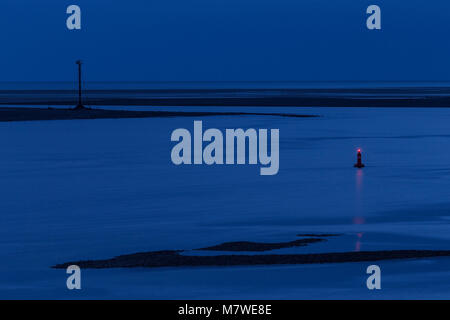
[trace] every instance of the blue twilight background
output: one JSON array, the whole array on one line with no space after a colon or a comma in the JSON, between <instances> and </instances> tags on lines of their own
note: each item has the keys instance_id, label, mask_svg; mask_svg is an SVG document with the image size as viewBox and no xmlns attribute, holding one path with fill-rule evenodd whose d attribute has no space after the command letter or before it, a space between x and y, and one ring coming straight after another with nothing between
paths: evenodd
<instances>
[{"instance_id":1,"label":"blue twilight background","mask_svg":"<svg viewBox=\"0 0 450 320\"><path fill-rule=\"evenodd\" d=\"M133 0L126 1L92 0L63 1L57 0L1 0L0 7L1 48L0 53L0 81L65 81L73 79L73 61L82 58L89 66L85 75L87 81L225 81L372 80L393 81L391 80L444 81L450 79L450 53L449 30L450 2L443 0L426 1L422 0L357 1L351 0ZM370 31L365 28L366 9L369 4L378 4L382 11L382 31ZM82 10L82 31L70 31L66 29L66 7L71 4L78 4Z\"/></svg>"},{"instance_id":2,"label":"blue twilight background","mask_svg":"<svg viewBox=\"0 0 450 320\"><path fill-rule=\"evenodd\" d=\"M118 255L161 250L183 250L186 255L218 255L217 251L192 250L232 241L267 243L289 242L300 238L299 234L324 233L341 234L308 246L270 250L267 254L292 254L395 250L448 250L450 246L450 108L331 108L327 107L210 107L211 111L311 114L321 117L301 118L258 115L50 121L0 122L0 299L315 299L450 299L450 257L376 261L382 270L382 290L366 290L368 262L329 264L225 267L83 269L81 291L66 289L67 271L50 267L63 262L110 258ZM152 81L152 87L172 87L166 81L233 81L324 81L377 81L434 81L450 81L449 0L399 0L143 0L0 0L0 96L31 98L32 94L2 91L22 86L17 81L51 81L37 84L48 89L76 88L76 59L84 59L84 81L119 81L105 86L124 89L148 86L131 81ZM175 166L171 161L171 132L178 128L193 128L193 120L202 120L205 128L278 128L280 132L280 172L274 176L259 176L259 165L190 165ZM389 92L394 96L448 98L450 85L445 88ZM66 30L66 7L74 3L82 7L82 31ZM382 31L366 30L366 8L373 3L382 8ZM358 147L362 149L365 168L359 171L353 167ZM206 111L205 107L188 107L181 104L170 111ZM167 107L138 106L139 110L167 111ZM93 91L86 90L84 97L87 107ZM49 92L59 99L71 93ZM348 82L331 84L351 89ZM355 97L361 92L348 90ZM136 92L132 98L148 93ZM282 89L286 82L276 83ZM183 82L182 86L198 86Z\"/></svg>"}]
</instances>

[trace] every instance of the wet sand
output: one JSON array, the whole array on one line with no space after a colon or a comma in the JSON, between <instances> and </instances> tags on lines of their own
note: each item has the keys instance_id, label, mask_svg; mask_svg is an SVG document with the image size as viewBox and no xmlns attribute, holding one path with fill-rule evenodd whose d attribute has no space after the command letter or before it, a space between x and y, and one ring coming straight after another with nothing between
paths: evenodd
<instances>
[{"instance_id":1,"label":"wet sand","mask_svg":"<svg viewBox=\"0 0 450 320\"><path fill-rule=\"evenodd\" d=\"M306 254L285 254L279 255L275 254L261 255L228 255L206 256L195 256L181 255L182 250L178 251L163 251L139 253L118 256L111 259L101 260L84 260L59 264L52 267L58 269L64 269L71 265L76 265L82 268L93 268L97 269L114 268L130 268L143 267L147 268L168 267L222 266L280 265L287 264L312 264L335 263L358 262L387 260L404 259L412 259L436 257L450 257L450 250L406 250L349 252Z\"/></svg>"},{"instance_id":2,"label":"wet sand","mask_svg":"<svg viewBox=\"0 0 450 320\"><path fill-rule=\"evenodd\" d=\"M326 241L325 239L313 238L307 239L301 239L293 241L288 242L272 243L260 243L244 241L236 242L229 242L223 243L219 245L197 249L195 250L201 250L224 251L252 251L256 252L274 250L276 249L287 248L305 246L309 244L319 242Z\"/></svg>"},{"instance_id":3,"label":"wet sand","mask_svg":"<svg viewBox=\"0 0 450 320\"><path fill-rule=\"evenodd\" d=\"M272 89L268 88L250 89L123 89L84 90L84 102L88 106L258 106L335 107L450 107L450 87L398 87L388 88L359 88L299 89ZM68 106L77 104L77 92L72 90L0 90L0 105L60 105Z\"/></svg>"},{"instance_id":4,"label":"wet sand","mask_svg":"<svg viewBox=\"0 0 450 320\"><path fill-rule=\"evenodd\" d=\"M79 110L58 108L44 108L0 107L0 122L17 121L32 121L55 120L97 119L142 118L167 117L188 117L211 116L238 116L255 115L270 116L293 117L302 118L317 117L313 115L290 114L278 113L255 113L233 112L187 112L165 111L139 111L117 110L95 109L88 108Z\"/></svg>"},{"instance_id":5,"label":"wet sand","mask_svg":"<svg viewBox=\"0 0 450 320\"><path fill-rule=\"evenodd\" d=\"M415 107L450 107L450 98L444 97L410 98L370 98L310 97L251 97L245 98L241 97L235 98L230 97L208 98L203 98L107 98L91 99L88 105L93 106L203 106L207 107L214 106L239 106L243 107L247 106L268 107L309 107L313 106L318 107L406 107L410 108ZM0 104L6 105L75 105L77 100L71 99L63 99L57 100L47 99L43 100L37 99L31 99L27 100L7 100Z\"/></svg>"},{"instance_id":6,"label":"wet sand","mask_svg":"<svg viewBox=\"0 0 450 320\"><path fill-rule=\"evenodd\" d=\"M185 250L164 250L121 255L110 259L98 260L84 260L59 264L52 267L57 269L66 268L71 265L76 265L82 268L102 269L107 268L128 268L143 267L147 268L168 267L222 266L280 265L339 263L405 259L415 259L435 257L450 257L450 250L391 250L369 251L337 252L298 254L251 254L241 255L229 254L198 256L200 255L184 255ZM306 238L288 242L272 243L260 243L244 241L232 242L227 242L217 245L193 250L223 251L232 252L259 252L299 246L305 246L315 243L325 241L324 237L338 236L334 234L323 234L322 238Z\"/></svg>"}]
</instances>

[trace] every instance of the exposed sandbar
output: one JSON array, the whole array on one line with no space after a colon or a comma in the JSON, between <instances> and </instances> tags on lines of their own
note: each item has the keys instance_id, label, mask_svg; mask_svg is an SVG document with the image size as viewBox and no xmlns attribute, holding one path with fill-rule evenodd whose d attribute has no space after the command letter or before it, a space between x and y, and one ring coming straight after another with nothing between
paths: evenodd
<instances>
[{"instance_id":1,"label":"exposed sandbar","mask_svg":"<svg viewBox=\"0 0 450 320\"><path fill-rule=\"evenodd\" d=\"M413 259L437 257L450 257L450 250L402 250L380 251L350 252L308 254L285 254L281 255L273 254L245 255L191 256L180 254L182 250L177 251L168 251L148 252L123 255L109 259L101 260L89 260L69 262L52 266L57 269L66 268L70 265L77 265L81 268L130 268L143 267L147 268L168 267L188 267L211 266L240 266L263 265L306 264L341 263L404 259Z\"/></svg>"},{"instance_id":2,"label":"exposed sandbar","mask_svg":"<svg viewBox=\"0 0 450 320\"><path fill-rule=\"evenodd\" d=\"M11 107L0 107L0 122L15 121L32 121L55 120L99 119L143 118L168 117L191 117L214 116L245 116L250 115L273 116L303 118L318 117L314 115L291 114L279 113L256 113L234 112L195 112L161 111L138 111L118 110L92 109L88 108L80 110L56 108L45 108Z\"/></svg>"},{"instance_id":3,"label":"exposed sandbar","mask_svg":"<svg viewBox=\"0 0 450 320\"><path fill-rule=\"evenodd\" d=\"M308 239L301 239L293 241L288 242L272 243L261 243L244 241L232 242L227 242L214 246L197 249L195 250L225 251L236 251L234 252L243 251L252 251L256 252L273 250L278 249L294 247L305 246L311 243L326 241L325 239L310 238Z\"/></svg>"}]
</instances>

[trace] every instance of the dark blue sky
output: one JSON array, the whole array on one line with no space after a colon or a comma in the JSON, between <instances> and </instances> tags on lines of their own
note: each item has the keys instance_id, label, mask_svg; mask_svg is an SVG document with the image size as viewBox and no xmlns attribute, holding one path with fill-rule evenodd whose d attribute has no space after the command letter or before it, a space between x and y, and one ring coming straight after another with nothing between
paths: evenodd
<instances>
[{"instance_id":1,"label":"dark blue sky","mask_svg":"<svg viewBox=\"0 0 450 320\"><path fill-rule=\"evenodd\" d=\"M39 0L2 0L0 6L1 58L0 81L57 81L72 80L74 76L74 61L80 57L86 63L86 79L92 81L242 81L351 80L450 80L450 0L390 0L386 1L346 0L132 0L122 1L100 0ZM366 9L369 4L378 4L382 11L382 31L370 31L365 28ZM71 4L81 5L83 18L81 31L66 30L66 7Z\"/></svg>"}]
</instances>

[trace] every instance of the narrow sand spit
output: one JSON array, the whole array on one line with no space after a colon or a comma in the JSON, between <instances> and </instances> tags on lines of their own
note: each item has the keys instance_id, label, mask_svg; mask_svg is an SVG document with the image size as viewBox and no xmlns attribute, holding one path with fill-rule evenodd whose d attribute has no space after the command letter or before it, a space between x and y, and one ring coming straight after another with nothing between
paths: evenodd
<instances>
[{"instance_id":1,"label":"narrow sand spit","mask_svg":"<svg viewBox=\"0 0 450 320\"><path fill-rule=\"evenodd\" d=\"M71 265L76 265L82 268L127 268L144 267L148 268L167 267L223 266L258 265L306 264L340 263L403 259L414 259L434 257L450 257L450 250L394 250L347 252L297 254L268 254L238 255L232 254L199 256L183 255L184 250L165 250L121 255L110 259L100 260L84 260L55 265L53 268L66 268ZM234 252L241 251L249 251L258 252L298 246L303 246L327 240L320 238L307 238L289 242L271 243L260 243L244 241L223 243L215 246L197 249L195 250L224 251ZM323 234L323 237L338 236L334 234Z\"/></svg>"},{"instance_id":2,"label":"narrow sand spit","mask_svg":"<svg viewBox=\"0 0 450 320\"><path fill-rule=\"evenodd\" d=\"M97 119L141 118L168 117L188 117L211 116L245 116L250 115L273 116L303 118L318 117L314 115L288 114L280 113L255 113L233 112L187 112L165 111L130 111L126 110L86 109L79 110L56 108L20 108L0 107L0 122L17 121L32 121L55 120Z\"/></svg>"},{"instance_id":3,"label":"narrow sand spit","mask_svg":"<svg viewBox=\"0 0 450 320\"><path fill-rule=\"evenodd\" d=\"M274 254L264 255L228 255L206 256L187 256L179 254L183 251L160 251L122 255L111 259L101 260L89 260L63 263L53 266L53 268L64 269L71 265L76 265L82 268L94 268L98 269L107 268L127 268L144 267L148 268L169 267L221 266L266 265L297 264L312 264L335 263L358 262L403 259L412 259L436 257L450 257L450 250L443 250L439 251L431 250L393 250L391 251L342 252L336 253L302 254L288 254L278 255Z\"/></svg>"}]
</instances>

